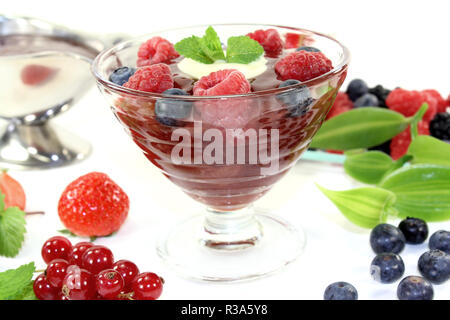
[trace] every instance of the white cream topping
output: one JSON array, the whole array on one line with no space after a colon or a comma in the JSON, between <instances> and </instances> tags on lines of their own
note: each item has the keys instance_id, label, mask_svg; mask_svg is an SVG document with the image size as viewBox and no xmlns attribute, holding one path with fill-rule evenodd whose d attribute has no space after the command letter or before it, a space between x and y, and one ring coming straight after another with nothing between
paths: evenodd
<instances>
[{"instance_id":1,"label":"white cream topping","mask_svg":"<svg viewBox=\"0 0 450 320\"><path fill-rule=\"evenodd\" d=\"M178 68L184 73L196 79L200 79L201 77L206 76L213 72L226 69L235 69L243 73L247 79L253 78L261 74L266 71L267 67L266 65L267 61L262 54L262 56L256 60L252 62L247 64L233 63L228 63L222 60L215 61L213 64L205 64L194 60L189 58L185 58L178 63Z\"/></svg>"}]
</instances>

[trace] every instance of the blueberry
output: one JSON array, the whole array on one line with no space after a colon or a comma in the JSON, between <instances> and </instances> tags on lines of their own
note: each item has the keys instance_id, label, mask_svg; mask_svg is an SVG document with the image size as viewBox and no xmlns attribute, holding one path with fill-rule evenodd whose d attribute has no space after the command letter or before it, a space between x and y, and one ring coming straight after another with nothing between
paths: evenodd
<instances>
[{"instance_id":1,"label":"blueberry","mask_svg":"<svg viewBox=\"0 0 450 320\"><path fill-rule=\"evenodd\" d=\"M121 86L128 81L129 78L135 73L136 69L128 67L124 66L126 67L121 67L113 71L109 78L110 81L116 84Z\"/></svg>"},{"instance_id":2,"label":"blueberry","mask_svg":"<svg viewBox=\"0 0 450 320\"><path fill-rule=\"evenodd\" d=\"M358 98L354 103L354 106L355 108L372 106L372 107L380 105L379 104L378 98L374 95L370 93L366 93Z\"/></svg>"},{"instance_id":3,"label":"blueberry","mask_svg":"<svg viewBox=\"0 0 450 320\"><path fill-rule=\"evenodd\" d=\"M404 248L406 240L403 234L399 229L394 226L387 224L379 224L371 231L370 238L370 244L373 250L376 254L387 252L396 253L400 253Z\"/></svg>"},{"instance_id":4,"label":"blueberry","mask_svg":"<svg viewBox=\"0 0 450 320\"><path fill-rule=\"evenodd\" d=\"M392 283L396 281L401 278L405 270L405 266L403 261L401 257L394 253L381 253L376 256L371 263L370 272L373 278L377 281L384 283Z\"/></svg>"},{"instance_id":5,"label":"blueberry","mask_svg":"<svg viewBox=\"0 0 450 320\"><path fill-rule=\"evenodd\" d=\"M302 51L313 52L320 52L320 50L314 47L308 46L301 46L296 49L296 51L300 51L304 50Z\"/></svg>"},{"instance_id":6,"label":"blueberry","mask_svg":"<svg viewBox=\"0 0 450 320\"><path fill-rule=\"evenodd\" d=\"M402 232L406 239L406 243L411 244L421 244L427 239L428 235L428 227L425 221L420 219L408 217L400 222L398 227Z\"/></svg>"},{"instance_id":7,"label":"blueberry","mask_svg":"<svg viewBox=\"0 0 450 320\"><path fill-rule=\"evenodd\" d=\"M418 266L419 270L423 277L433 283L438 284L444 283L446 281L450 278L450 256L443 251L436 249L423 253L420 257L418 262Z\"/></svg>"},{"instance_id":8,"label":"blueberry","mask_svg":"<svg viewBox=\"0 0 450 320\"><path fill-rule=\"evenodd\" d=\"M432 249L438 249L447 253L448 254L450 254L450 232L442 230L436 232L430 237L429 242L429 248Z\"/></svg>"},{"instance_id":9,"label":"blueberry","mask_svg":"<svg viewBox=\"0 0 450 320\"><path fill-rule=\"evenodd\" d=\"M308 87L304 85L300 85L295 88L293 88L289 91L281 93L276 96L277 100L286 106L287 106L289 112L288 115L290 117L298 117L304 115L308 111L308 107L315 101L311 96ZM284 81L278 86L281 88L291 86L298 85L302 82L292 79Z\"/></svg>"},{"instance_id":10,"label":"blueberry","mask_svg":"<svg viewBox=\"0 0 450 320\"><path fill-rule=\"evenodd\" d=\"M169 126L180 126L180 120L186 118L191 114L192 106L192 102L188 101L179 100L170 98L166 98L157 100L155 107L156 120L162 124ZM171 95L188 96L189 94L183 90L176 88L166 90L161 94L166 95Z\"/></svg>"},{"instance_id":11,"label":"blueberry","mask_svg":"<svg viewBox=\"0 0 450 320\"><path fill-rule=\"evenodd\" d=\"M331 284L326 288L326 289L324 293L324 300L356 300L358 299L358 295L357 291L354 286L346 282L336 282Z\"/></svg>"},{"instance_id":12,"label":"blueberry","mask_svg":"<svg viewBox=\"0 0 450 320\"><path fill-rule=\"evenodd\" d=\"M352 101L354 101L365 94L368 93L369 89L367 85L363 80L359 79L353 79L349 84L346 91L349 97Z\"/></svg>"},{"instance_id":13,"label":"blueberry","mask_svg":"<svg viewBox=\"0 0 450 320\"><path fill-rule=\"evenodd\" d=\"M419 276L408 276L401 281L398 286L397 291L397 295L399 300L432 300L434 295L434 291L432 285L425 279Z\"/></svg>"}]
</instances>

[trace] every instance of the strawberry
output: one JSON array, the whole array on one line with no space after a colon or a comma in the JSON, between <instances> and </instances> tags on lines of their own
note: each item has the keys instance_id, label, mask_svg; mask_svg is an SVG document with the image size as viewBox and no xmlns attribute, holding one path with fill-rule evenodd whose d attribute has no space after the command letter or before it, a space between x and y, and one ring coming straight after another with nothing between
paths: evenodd
<instances>
[{"instance_id":1,"label":"strawberry","mask_svg":"<svg viewBox=\"0 0 450 320\"><path fill-rule=\"evenodd\" d=\"M23 211L25 208L26 202L26 198L24 190L18 181L17 181L7 174L6 171L0 171L0 190L4 197L4 202L5 208L12 207L17 207Z\"/></svg>"},{"instance_id":2,"label":"strawberry","mask_svg":"<svg viewBox=\"0 0 450 320\"><path fill-rule=\"evenodd\" d=\"M119 229L127 217L129 209L129 199L125 192L113 181L105 173L92 172L80 177L68 185L62 194L58 206L58 213L62 222L68 230L77 235L90 237L99 236L106 236L111 234Z\"/></svg>"}]
</instances>

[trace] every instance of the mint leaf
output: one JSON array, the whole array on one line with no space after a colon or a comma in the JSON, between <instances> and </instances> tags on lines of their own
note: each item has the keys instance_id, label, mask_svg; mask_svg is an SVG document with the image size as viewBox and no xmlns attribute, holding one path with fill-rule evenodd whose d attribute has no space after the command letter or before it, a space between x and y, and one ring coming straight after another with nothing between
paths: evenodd
<instances>
[{"instance_id":1,"label":"mint leaf","mask_svg":"<svg viewBox=\"0 0 450 320\"><path fill-rule=\"evenodd\" d=\"M256 41L252 39L247 36L239 36L235 37L229 37L227 45L227 55L226 60L230 63L234 63L247 64L258 59L264 52L263 47Z\"/></svg>"},{"instance_id":2,"label":"mint leaf","mask_svg":"<svg viewBox=\"0 0 450 320\"><path fill-rule=\"evenodd\" d=\"M186 38L176 43L174 47L179 54L191 59L207 64L211 64L215 61L209 57L203 50L202 45L202 38L195 36L191 36L193 37Z\"/></svg>"},{"instance_id":3,"label":"mint leaf","mask_svg":"<svg viewBox=\"0 0 450 320\"><path fill-rule=\"evenodd\" d=\"M225 60L225 56L223 51L221 42L215 30L210 26L205 32L205 34L201 40L200 43L203 53L213 61L220 60Z\"/></svg>"},{"instance_id":4,"label":"mint leaf","mask_svg":"<svg viewBox=\"0 0 450 320\"><path fill-rule=\"evenodd\" d=\"M11 300L20 297L25 296L29 297L29 293L26 292L30 284L35 268L34 262L28 263L30 264L23 265L16 269L11 269L4 272L0 273L0 300Z\"/></svg>"},{"instance_id":5,"label":"mint leaf","mask_svg":"<svg viewBox=\"0 0 450 320\"><path fill-rule=\"evenodd\" d=\"M17 255L21 247L24 240L24 235L26 231L25 226L25 213L16 207L10 207L4 210L4 197L0 192L0 255L8 257L13 257Z\"/></svg>"}]
</instances>

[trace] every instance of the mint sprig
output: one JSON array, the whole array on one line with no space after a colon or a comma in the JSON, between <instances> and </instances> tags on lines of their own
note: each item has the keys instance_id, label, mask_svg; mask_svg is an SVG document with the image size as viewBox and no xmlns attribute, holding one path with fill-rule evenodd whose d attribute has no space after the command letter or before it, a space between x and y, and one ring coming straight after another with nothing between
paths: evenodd
<instances>
[{"instance_id":1,"label":"mint sprig","mask_svg":"<svg viewBox=\"0 0 450 320\"><path fill-rule=\"evenodd\" d=\"M213 27L209 26L206 31L205 35L201 38L197 36L191 36L180 41L175 44L175 50L181 55L205 64L211 64L219 60L224 60L229 63L234 63L247 64L256 60L264 53L263 47L256 41L246 36L229 37L227 44L227 54L225 56L220 39Z\"/></svg>"},{"instance_id":2,"label":"mint sprig","mask_svg":"<svg viewBox=\"0 0 450 320\"><path fill-rule=\"evenodd\" d=\"M16 269L11 269L0 273L0 300L35 300L36 298L33 292L32 285L32 277L35 270L35 266L34 262L28 263L30 264L23 265Z\"/></svg>"},{"instance_id":3,"label":"mint sprig","mask_svg":"<svg viewBox=\"0 0 450 320\"><path fill-rule=\"evenodd\" d=\"M0 191L0 255L8 257L13 257L17 255L19 251L22 246L24 239L24 234L26 233L25 224L25 212L16 207L10 207L5 209L4 202L4 196Z\"/></svg>"}]
</instances>

